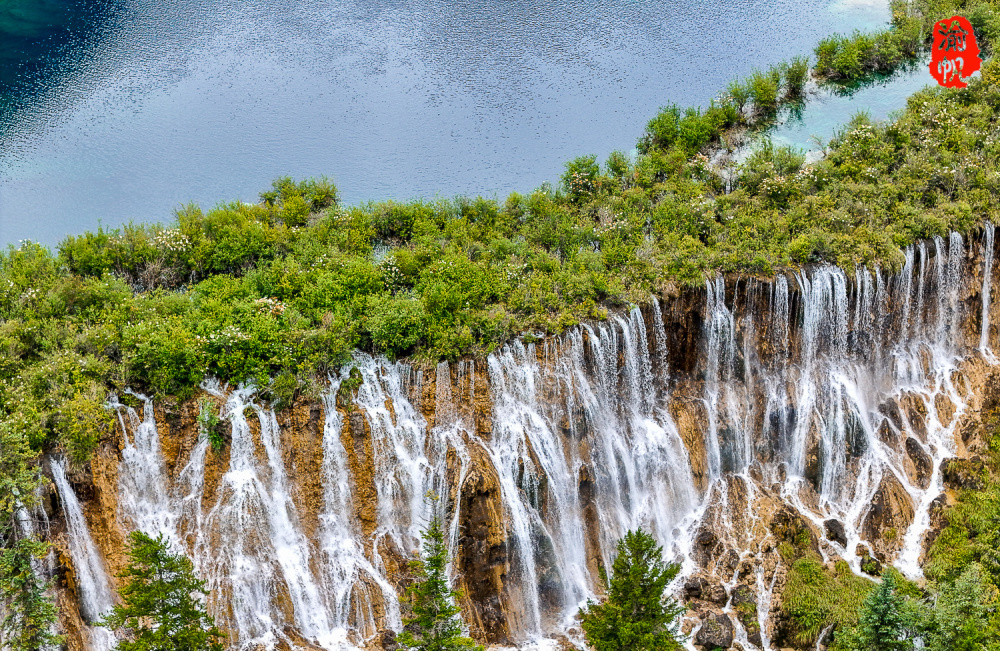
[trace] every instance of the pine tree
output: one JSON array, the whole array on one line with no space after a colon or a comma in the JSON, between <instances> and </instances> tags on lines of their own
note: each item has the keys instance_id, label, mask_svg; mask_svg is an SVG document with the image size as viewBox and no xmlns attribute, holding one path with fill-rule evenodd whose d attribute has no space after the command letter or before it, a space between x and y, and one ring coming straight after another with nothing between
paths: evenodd
<instances>
[{"instance_id":1,"label":"pine tree","mask_svg":"<svg viewBox=\"0 0 1000 651\"><path fill-rule=\"evenodd\" d=\"M953 583L947 583L941 586L936 601L928 619L928 639L925 647L931 651L977 651L997 648L998 635L990 620L994 615L1000 595L978 563L971 563Z\"/></svg>"},{"instance_id":2,"label":"pine tree","mask_svg":"<svg viewBox=\"0 0 1000 651\"><path fill-rule=\"evenodd\" d=\"M413 615L404 619L404 630L397 638L400 644L409 649L416 651L482 651L482 647L464 634L459 607L455 604L459 594L449 587L447 573L448 552L446 548L440 519L435 517L422 534L423 541L422 558L411 563L416 579L407 591Z\"/></svg>"},{"instance_id":3,"label":"pine tree","mask_svg":"<svg viewBox=\"0 0 1000 651\"><path fill-rule=\"evenodd\" d=\"M41 651L59 644L62 637L52 634L53 626L58 616L58 610L46 594L50 582L42 580L34 571L32 561L43 556L48 550L48 545L25 533L23 516L37 504L37 490L42 480L36 464L37 454L30 447L26 437L19 428L8 422L1 422L0 427L0 612L5 613L0 626L0 647L28 651Z\"/></svg>"},{"instance_id":4,"label":"pine tree","mask_svg":"<svg viewBox=\"0 0 1000 651\"><path fill-rule=\"evenodd\" d=\"M223 651L221 639L224 635L215 625L198 596L206 594L204 582L196 578L191 561L185 555L172 553L168 542L161 535L154 539L138 530L129 535L128 565L118 576L124 582L120 592L123 604L115 606L113 611L100 624L123 633L126 639L118 643L117 651Z\"/></svg>"},{"instance_id":5,"label":"pine tree","mask_svg":"<svg viewBox=\"0 0 1000 651\"><path fill-rule=\"evenodd\" d=\"M678 616L685 611L676 601L664 594L667 586L678 574L680 567L676 564L665 564L662 559L662 547L657 546L655 539L641 529L629 532L619 541L610 579L602 569L602 576L606 590L606 599L601 603L588 602L586 609L581 610L582 625L588 644L596 651L665 651L682 649L678 627Z\"/></svg>"},{"instance_id":6,"label":"pine tree","mask_svg":"<svg viewBox=\"0 0 1000 651\"><path fill-rule=\"evenodd\" d=\"M53 626L58 617L58 610L45 593L51 583L41 580L32 566L32 561L45 555L48 550L48 545L32 538L22 537L0 551L0 595L4 595L3 604L6 615L0 625L0 646L23 651L43 651L61 644L63 638L53 633Z\"/></svg>"},{"instance_id":7,"label":"pine tree","mask_svg":"<svg viewBox=\"0 0 1000 651\"><path fill-rule=\"evenodd\" d=\"M862 605L858 626L853 637L852 645L859 651L908 651L915 646L910 636L913 622L912 610L899 590L899 582L895 570L887 569L882 575L881 582L868 596Z\"/></svg>"}]
</instances>

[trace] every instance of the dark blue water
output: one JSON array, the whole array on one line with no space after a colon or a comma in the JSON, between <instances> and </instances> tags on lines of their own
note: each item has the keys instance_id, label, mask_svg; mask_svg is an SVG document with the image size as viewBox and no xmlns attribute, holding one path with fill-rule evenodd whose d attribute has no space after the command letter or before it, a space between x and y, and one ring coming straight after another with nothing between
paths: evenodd
<instances>
[{"instance_id":1,"label":"dark blue water","mask_svg":"<svg viewBox=\"0 0 1000 651\"><path fill-rule=\"evenodd\" d=\"M646 121L665 103L705 104L733 77L811 49L827 33L882 26L889 16L883 0L689 0L666 3L649 0L565 1L509 0L459 3L440 0L282 0L235 2L224 0L0 0L0 244L28 237L52 245L68 233L131 220L168 221L176 207L191 200L209 206L223 200L253 200L276 176L331 176L347 201L523 192L560 175L564 161L579 155L632 149Z\"/></svg>"}]
</instances>

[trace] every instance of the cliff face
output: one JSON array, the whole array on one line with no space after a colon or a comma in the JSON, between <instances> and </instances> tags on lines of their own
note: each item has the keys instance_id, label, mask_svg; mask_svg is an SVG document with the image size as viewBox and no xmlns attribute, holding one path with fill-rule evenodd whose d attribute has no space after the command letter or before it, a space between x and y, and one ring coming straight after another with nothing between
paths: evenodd
<instances>
[{"instance_id":1,"label":"cliff face","mask_svg":"<svg viewBox=\"0 0 1000 651\"><path fill-rule=\"evenodd\" d=\"M543 636L581 643L574 616L581 603L599 593L599 570L608 565L618 536L639 525L651 530L684 570L676 592L689 605L685 628L700 647L774 648L791 645L781 614L781 594L789 564L781 544L806 545L829 563L844 558L856 572L888 562L915 576L935 527L935 507L948 499L945 479L962 472L954 457L975 457L985 414L1000 398L991 345L998 345L991 229L982 241L938 240L908 252L906 267L894 277L822 267L769 282L745 278L718 279L697 291L672 291L652 304L535 344L515 342L486 358L422 370L357 353L361 385L341 392L348 368L321 401L301 400L277 415L255 401L251 390L206 384L203 395L179 405L159 405L133 395L119 405L120 427L85 471L69 475L52 500L52 533L61 570L59 598L71 650L107 648L103 634L89 627L123 564L123 537L134 528L164 533L189 553L212 590L210 608L235 648L394 648L410 560L427 517L437 511L448 526L454 576L472 636L489 645L526 645ZM213 452L198 423L205 409L223 417L226 446ZM76 496L86 531L71 527Z\"/></svg>"}]
</instances>

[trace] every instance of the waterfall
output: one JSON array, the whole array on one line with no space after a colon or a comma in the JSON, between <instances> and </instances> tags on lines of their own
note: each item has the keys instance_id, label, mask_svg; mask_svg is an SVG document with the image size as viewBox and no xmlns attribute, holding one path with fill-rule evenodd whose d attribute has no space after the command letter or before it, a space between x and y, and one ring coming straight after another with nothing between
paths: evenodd
<instances>
[{"instance_id":1,"label":"waterfall","mask_svg":"<svg viewBox=\"0 0 1000 651\"><path fill-rule=\"evenodd\" d=\"M991 294L992 273L994 253L994 247L995 227L991 222L987 222L985 226L983 252L982 314L981 319L981 332L979 346L980 352L993 364L996 359L989 344L990 318L989 314Z\"/></svg>"},{"instance_id":2,"label":"waterfall","mask_svg":"<svg viewBox=\"0 0 1000 651\"><path fill-rule=\"evenodd\" d=\"M687 326L656 299L600 322L585 323L536 344L516 338L479 361L440 362L423 370L361 352L329 379L307 428L301 406L279 415L259 402L253 387L229 388L211 380L201 386L232 433L224 452L213 452L204 434L173 447L161 440L153 400L133 393L135 408L114 400L121 434L116 521L121 529L163 534L190 556L212 592L208 609L231 634L232 649L310 644L327 650L368 647L388 630L402 629L402 572L419 547L421 530L434 515L444 518L449 549L466 548L466 506L483 496L462 494L471 471L486 464L495 487L489 507L502 520L491 543L502 552L503 589L497 596L514 642L523 645L575 630L577 609L600 592L599 570L611 566L618 538L639 526L652 532L670 560L682 563L681 581L708 572L729 589L750 590L757 607L761 637L737 623L737 638L744 648L772 649L768 631L778 558L768 519L775 503L791 508L816 528L823 560L842 558L860 573L859 551L884 554L909 576L918 577L922 537L929 527L929 505L942 491L939 463L954 452L954 434L970 391L957 374L964 355L977 349L992 360L989 333L994 228L988 224L984 236L981 332L966 338L967 243L957 233L908 248L898 275L859 267L851 273L823 264L770 281L718 276L709 280ZM111 589L61 461L52 465L65 510L72 557L88 622L111 606ZM890 542L865 533L873 501L885 487L898 485L914 508L913 522ZM719 542L737 566L708 567L697 549L701 533ZM832 519L842 523L846 541L825 540L824 525Z\"/></svg>"},{"instance_id":3,"label":"waterfall","mask_svg":"<svg viewBox=\"0 0 1000 651\"><path fill-rule=\"evenodd\" d=\"M73 564L80 613L88 627L89 642L93 651L110 651L116 646L116 640L109 630L94 624L111 611L114 605L111 585L101 556L88 529L81 505L66 475L66 462L62 459L53 459L50 464L56 489L59 496L66 522L68 548Z\"/></svg>"}]
</instances>

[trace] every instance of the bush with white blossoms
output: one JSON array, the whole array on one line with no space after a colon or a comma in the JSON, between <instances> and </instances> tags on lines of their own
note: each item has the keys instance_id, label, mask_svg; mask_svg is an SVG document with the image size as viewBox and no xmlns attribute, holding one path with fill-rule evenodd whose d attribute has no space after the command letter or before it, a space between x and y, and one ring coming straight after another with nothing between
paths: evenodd
<instances>
[{"instance_id":1,"label":"bush with white blossoms","mask_svg":"<svg viewBox=\"0 0 1000 651\"><path fill-rule=\"evenodd\" d=\"M277 317L282 315L286 309L286 305L276 299L268 297L258 299L254 302L259 313L266 314Z\"/></svg>"}]
</instances>

